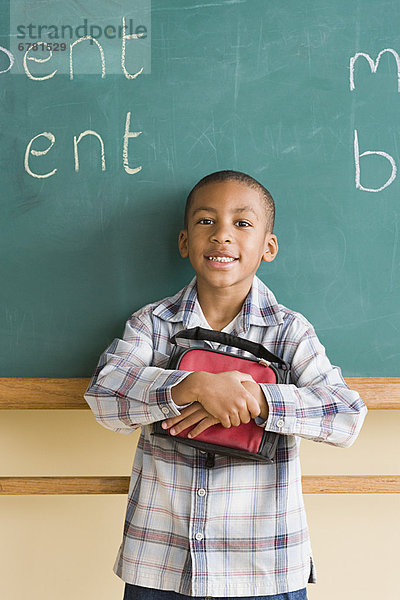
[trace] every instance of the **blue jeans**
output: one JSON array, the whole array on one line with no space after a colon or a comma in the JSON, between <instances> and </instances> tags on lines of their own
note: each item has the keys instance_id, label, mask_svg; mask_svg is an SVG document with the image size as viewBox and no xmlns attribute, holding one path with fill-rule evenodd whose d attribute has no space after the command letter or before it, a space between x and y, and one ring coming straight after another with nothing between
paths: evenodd
<instances>
[{"instance_id":1,"label":"blue jeans","mask_svg":"<svg viewBox=\"0 0 400 600\"><path fill-rule=\"evenodd\" d=\"M123 600L195 600L205 600L212 597L195 597L183 595L172 591L158 590L136 586L126 583L124 596ZM257 596L234 598L228 598L214 597L213 600L307 600L307 593L306 588L300 590L281 594L264 596Z\"/></svg>"}]
</instances>

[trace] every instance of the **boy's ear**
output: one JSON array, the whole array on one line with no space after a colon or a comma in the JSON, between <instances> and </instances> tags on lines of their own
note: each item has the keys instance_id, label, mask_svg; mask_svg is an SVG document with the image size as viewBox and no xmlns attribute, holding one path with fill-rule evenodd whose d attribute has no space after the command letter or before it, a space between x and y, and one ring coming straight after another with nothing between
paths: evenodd
<instances>
[{"instance_id":1,"label":"boy's ear","mask_svg":"<svg viewBox=\"0 0 400 600\"><path fill-rule=\"evenodd\" d=\"M182 258L184 258L188 257L188 251L187 234L187 230L185 229L180 231L178 241L178 246L180 254L181 254Z\"/></svg>"},{"instance_id":2,"label":"boy's ear","mask_svg":"<svg viewBox=\"0 0 400 600\"><path fill-rule=\"evenodd\" d=\"M262 260L266 262L272 262L275 258L278 252L278 245L277 238L275 234L268 234L266 238L266 249L263 254L262 256Z\"/></svg>"}]
</instances>

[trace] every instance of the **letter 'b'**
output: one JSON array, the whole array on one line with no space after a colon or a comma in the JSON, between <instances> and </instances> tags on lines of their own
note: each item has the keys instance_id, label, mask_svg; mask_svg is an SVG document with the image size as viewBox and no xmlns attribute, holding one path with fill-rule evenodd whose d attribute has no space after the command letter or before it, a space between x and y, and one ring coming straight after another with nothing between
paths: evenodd
<instances>
[{"instance_id":1,"label":"letter 'b'","mask_svg":"<svg viewBox=\"0 0 400 600\"><path fill-rule=\"evenodd\" d=\"M397 172L397 168L394 160L392 156L384 152L378 151L369 151L363 152L360 156L359 152L358 135L357 130L354 130L354 147L355 169L355 178L356 188L363 191L372 192L379 192L386 188L394 181ZM387 159L390 163L392 167L392 171L390 176L383 186L376 188L366 188L361 185L360 180L360 158L368 155L376 155L381 156Z\"/></svg>"}]
</instances>

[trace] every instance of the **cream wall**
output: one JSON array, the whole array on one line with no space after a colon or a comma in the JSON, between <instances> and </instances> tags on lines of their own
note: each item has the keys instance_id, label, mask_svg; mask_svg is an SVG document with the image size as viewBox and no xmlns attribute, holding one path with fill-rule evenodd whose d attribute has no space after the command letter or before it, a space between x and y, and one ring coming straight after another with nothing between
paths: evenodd
<instances>
[{"instance_id":1,"label":"cream wall","mask_svg":"<svg viewBox=\"0 0 400 600\"><path fill-rule=\"evenodd\" d=\"M126 500L125 496L72 496L0 496L0 600L118 600L122 598L123 584L111 571L121 537ZM306 495L305 499L319 581L317 585L309 586L309 600L393 600L398 594L398 576L400 525L400 495ZM0 476L99 475L129 475L137 437L136 433L126 436L107 431L96 423L90 411L0 411ZM358 440L351 449L341 449L306 441L302 441L303 474L400 474L399 453L400 411L370 411Z\"/></svg>"}]
</instances>

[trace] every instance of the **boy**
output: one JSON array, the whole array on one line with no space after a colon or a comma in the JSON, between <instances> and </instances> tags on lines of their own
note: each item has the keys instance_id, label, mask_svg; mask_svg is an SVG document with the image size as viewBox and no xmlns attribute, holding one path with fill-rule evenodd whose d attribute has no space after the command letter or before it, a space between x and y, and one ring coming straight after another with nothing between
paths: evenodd
<instances>
[{"instance_id":1,"label":"boy","mask_svg":"<svg viewBox=\"0 0 400 600\"><path fill-rule=\"evenodd\" d=\"M175 296L144 306L127 321L122 341L116 338L102 356L85 396L100 425L125 434L142 427L133 466L123 540L114 570L126 583L124 600L180 600L193 597L290 600L305 600L307 583L316 581L302 496L299 450L300 437L345 447L356 439L367 410L359 395L347 387L338 368L331 365L309 322L302 316L278 304L273 294L255 275L261 261L272 262L278 253L277 237L273 233L274 203L268 191L252 177L236 171L220 171L204 177L189 194L185 212L185 228L179 234L180 256L189 258L197 276ZM178 331L198 326L220 330L259 342L290 364L290 385L259 384L237 371L214 374L164 369L173 347L168 339ZM282 434L279 458L271 465L216 455L215 466L207 468L206 454L172 440L151 436L152 423L161 419L173 435L194 424L193 437L216 422L230 428L254 418L259 426Z\"/></svg>"}]
</instances>

